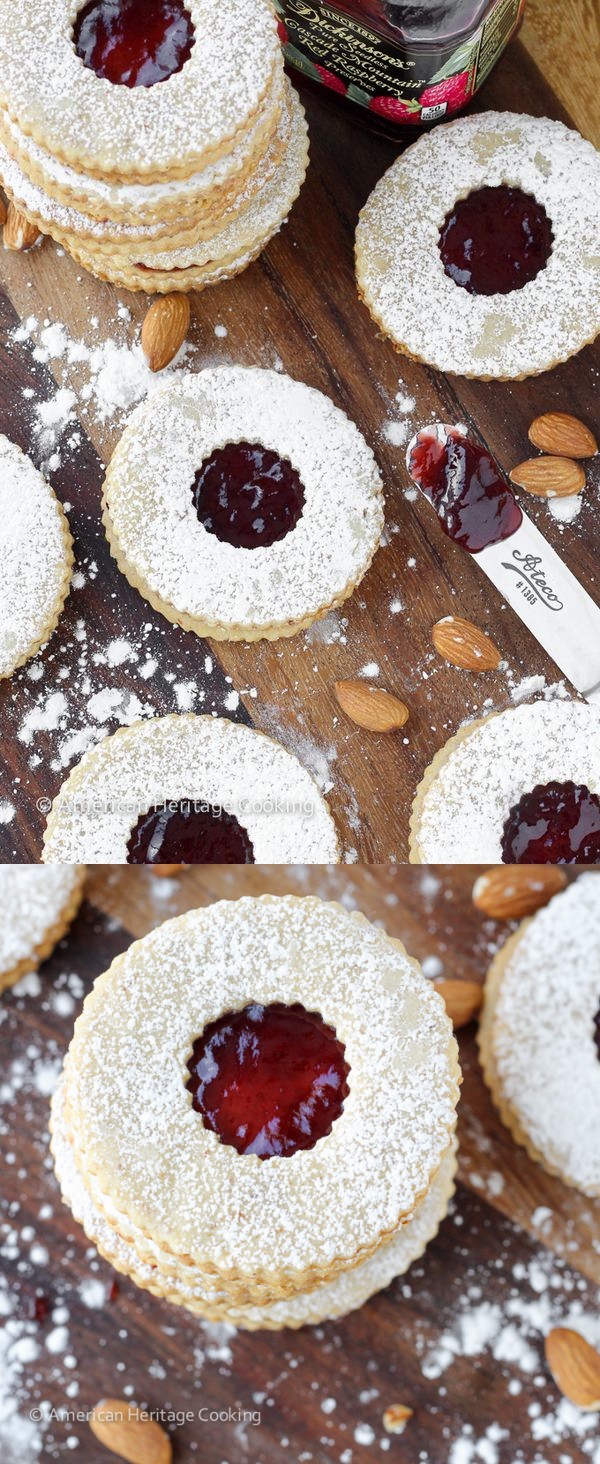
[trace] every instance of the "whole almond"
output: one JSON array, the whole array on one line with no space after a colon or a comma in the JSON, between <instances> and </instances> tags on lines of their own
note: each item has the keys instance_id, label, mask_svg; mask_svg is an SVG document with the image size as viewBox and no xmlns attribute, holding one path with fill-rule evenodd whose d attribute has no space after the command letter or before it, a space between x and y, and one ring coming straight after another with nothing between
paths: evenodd
<instances>
[{"instance_id":1,"label":"whole almond","mask_svg":"<svg viewBox=\"0 0 600 1464\"><path fill-rule=\"evenodd\" d=\"M182 864L156 864L149 866L150 873L156 877L169 878L179 874L185 866Z\"/></svg>"},{"instance_id":2,"label":"whole almond","mask_svg":"<svg viewBox=\"0 0 600 1464\"><path fill-rule=\"evenodd\" d=\"M188 295L177 293L156 298L150 307L143 323L141 339L143 351L150 370L155 373L164 369L175 357L186 337L189 328L190 316L190 305Z\"/></svg>"},{"instance_id":3,"label":"whole almond","mask_svg":"<svg viewBox=\"0 0 600 1464\"><path fill-rule=\"evenodd\" d=\"M106 1447L129 1464L172 1464L172 1446L169 1437L155 1419L125 1400L113 1399L103 1399L95 1407L90 1417L90 1428L95 1437Z\"/></svg>"},{"instance_id":4,"label":"whole almond","mask_svg":"<svg viewBox=\"0 0 600 1464\"><path fill-rule=\"evenodd\" d=\"M3 232L3 242L5 248L15 251L24 251L30 249L40 237L40 231L36 225L31 223L10 201L8 207Z\"/></svg>"},{"instance_id":5,"label":"whole almond","mask_svg":"<svg viewBox=\"0 0 600 1464\"><path fill-rule=\"evenodd\" d=\"M561 1393L579 1408L589 1411L600 1411L600 1353L577 1331L567 1328L555 1328L548 1335L545 1342L546 1359L554 1379Z\"/></svg>"},{"instance_id":6,"label":"whole almond","mask_svg":"<svg viewBox=\"0 0 600 1464\"><path fill-rule=\"evenodd\" d=\"M473 902L478 909L493 919L520 919L535 912L549 903L553 896L566 886L566 875L559 867L550 865L528 866L513 865L494 867L477 879L474 885L472 894Z\"/></svg>"},{"instance_id":7,"label":"whole almond","mask_svg":"<svg viewBox=\"0 0 600 1464\"><path fill-rule=\"evenodd\" d=\"M436 623L432 631L432 639L434 647L443 658L452 664L463 669L480 672L498 668L501 660L500 653L489 636L472 623L460 617L448 616Z\"/></svg>"},{"instance_id":8,"label":"whole almond","mask_svg":"<svg viewBox=\"0 0 600 1464\"><path fill-rule=\"evenodd\" d=\"M373 732L386 733L396 731L405 725L409 716L408 708L396 697L385 690L371 686L363 681L356 679L350 679L335 682L335 693L338 703L347 716L362 728Z\"/></svg>"},{"instance_id":9,"label":"whole almond","mask_svg":"<svg viewBox=\"0 0 600 1464\"><path fill-rule=\"evenodd\" d=\"M528 492L539 497L567 497L579 493L585 486L586 476L581 464L569 458L557 456L546 456L527 460L515 467L509 474L511 481Z\"/></svg>"},{"instance_id":10,"label":"whole almond","mask_svg":"<svg viewBox=\"0 0 600 1464\"><path fill-rule=\"evenodd\" d=\"M473 1020L478 1014L482 1004L483 994L482 988L477 982L452 978L441 978L433 983L437 991L442 997L445 1003L447 1012L455 1029L459 1029Z\"/></svg>"},{"instance_id":11,"label":"whole almond","mask_svg":"<svg viewBox=\"0 0 600 1464\"><path fill-rule=\"evenodd\" d=\"M587 426L576 417L568 414L555 412L543 414L535 418L529 429L529 440L537 447L546 453L578 459L593 456L598 450L596 438Z\"/></svg>"},{"instance_id":12,"label":"whole almond","mask_svg":"<svg viewBox=\"0 0 600 1464\"><path fill-rule=\"evenodd\" d=\"M3 227L6 221L7 215L7 205L2 195L0 195L0 227Z\"/></svg>"},{"instance_id":13,"label":"whole almond","mask_svg":"<svg viewBox=\"0 0 600 1464\"><path fill-rule=\"evenodd\" d=\"M403 1433L407 1423L413 1415L413 1409L402 1404L394 1404L385 1409L383 1416L383 1422L384 1428L388 1433L399 1435Z\"/></svg>"}]
</instances>

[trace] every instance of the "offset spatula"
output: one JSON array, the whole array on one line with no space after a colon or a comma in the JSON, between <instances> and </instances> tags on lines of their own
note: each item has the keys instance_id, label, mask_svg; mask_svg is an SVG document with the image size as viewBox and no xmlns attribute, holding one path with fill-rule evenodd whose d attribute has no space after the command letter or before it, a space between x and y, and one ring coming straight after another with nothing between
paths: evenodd
<instances>
[{"instance_id":1,"label":"offset spatula","mask_svg":"<svg viewBox=\"0 0 600 1464\"><path fill-rule=\"evenodd\" d=\"M600 703L600 609L517 503L511 488L488 452L460 427L437 423L427 427L413 437L407 451L408 474L435 509L445 533L467 550L567 678L588 702Z\"/></svg>"}]
</instances>

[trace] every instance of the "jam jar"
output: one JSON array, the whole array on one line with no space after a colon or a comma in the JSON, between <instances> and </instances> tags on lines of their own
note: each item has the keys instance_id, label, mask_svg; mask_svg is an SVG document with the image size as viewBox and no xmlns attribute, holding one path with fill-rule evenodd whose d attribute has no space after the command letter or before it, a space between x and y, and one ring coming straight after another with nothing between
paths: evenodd
<instances>
[{"instance_id":1,"label":"jam jar","mask_svg":"<svg viewBox=\"0 0 600 1464\"><path fill-rule=\"evenodd\" d=\"M491 71L521 21L526 0L419 0L413 4L402 0L275 0L287 62L312 82L322 85L364 111L365 118L392 133L407 126L421 126L447 119L465 107Z\"/></svg>"}]
</instances>

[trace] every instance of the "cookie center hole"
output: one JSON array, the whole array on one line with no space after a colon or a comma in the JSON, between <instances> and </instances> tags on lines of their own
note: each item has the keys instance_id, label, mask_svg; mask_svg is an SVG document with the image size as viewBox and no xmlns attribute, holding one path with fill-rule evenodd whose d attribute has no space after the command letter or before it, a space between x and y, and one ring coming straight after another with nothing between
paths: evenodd
<instances>
[{"instance_id":1,"label":"cookie center hole","mask_svg":"<svg viewBox=\"0 0 600 1464\"><path fill-rule=\"evenodd\" d=\"M305 497L304 489L299 476L289 460L258 444L239 442L217 449L203 463L195 478L192 491L194 504L199 520L208 531L222 541L236 547L265 548L282 539L295 528L303 512Z\"/></svg>"},{"instance_id":2,"label":"cookie center hole","mask_svg":"<svg viewBox=\"0 0 600 1464\"><path fill-rule=\"evenodd\" d=\"M181 70L190 55L195 40L191 18L182 0L89 0L76 17L73 32L75 50L85 66L114 84L130 87L150 87Z\"/></svg>"},{"instance_id":3,"label":"cookie center hole","mask_svg":"<svg viewBox=\"0 0 600 1464\"><path fill-rule=\"evenodd\" d=\"M504 863L595 864L600 862L600 799L584 785L557 781L539 786L523 796L512 809L504 827L502 843L502 858Z\"/></svg>"},{"instance_id":4,"label":"cookie center hole","mask_svg":"<svg viewBox=\"0 0 600 1464\"><path fill-rule=\"evenodd\" d=\"M127 863L132 864L246 864L255 862L252 843L246 830L234 815L221 807L190 801L174 802L151 807L141 815L131 833L127 847Z\"/></svg>"},{"instance_id":5,"label":"cookie center hole","mask_svg":"<svg viewBox=\"0 0 600 1464\"><path fill-rule=\"evenodd\" d=\"M206 1027L194 1044L188 1066L190 1077L186 1085L192 1096L193 1107L201 1114L204 1126L217 1134L222 1143L235 1148L239 1154L256 1154L259 1158L290 1157L299 1150L310 1149L329 1132L341 1114L348 1091L349 1068L343 1045L318 1013L308 1011L300 1004L273 1003L265 1006L254 1003L239 1011L228 1013Z\"/></svg>"},{"instance_id":6,"label":"cookie center hole","mask_svg":"<svg viewBox=\"0 0 600 1464\"><path fill-rule=\"evenodd\" d=\"M410 453L409 472L433 506L447 535L470 552L475 553L512 535L521 524L522 514L512 492L489 453L476 442L457 431L449 431L443 440L433 431L424 429L416 438Z\"/></svg>"},{"instance_id":7,"label":"cookie center hole","mask_svg":"<svg viewBox=\"0 0 600 1464\"><path fill-rule=\"evenodd\" d=\"M552 251L553 237L552 226L544 208L535 198L517 188L501 185L478 189L456 203L444 220L439 237L439 249L446 274L458 285L472 294L509 294L533 280L546 265Z\"/></svg>"}]
</instances>

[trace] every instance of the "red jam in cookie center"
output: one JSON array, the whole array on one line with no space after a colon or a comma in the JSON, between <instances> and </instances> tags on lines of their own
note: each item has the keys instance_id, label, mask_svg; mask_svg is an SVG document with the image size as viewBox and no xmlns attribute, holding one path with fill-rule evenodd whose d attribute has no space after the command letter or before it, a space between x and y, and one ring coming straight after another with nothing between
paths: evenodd
<instances>
[{"instance_id":1,"label":"red jam in cookie center","mask_svg":"<svg viewBox=\"0 0 600 1464\"><path fill-rule=\"evenodd\" d=\"M303 512L305 495L299 475L290 462L260 445L239 442L217 449L203 464L196 476L193 488L193 502L199 519L206 529L222 541L237 547L250 548L267 547L282 539L295 527Z\"/></svg>"},{"instance_id":2,"label":"red jam in cookie center","mask_svg":"<svg viewBox=\"0 0 600 1464\"><path fill-rule=\"evenodd\" d=\"M519 528L522 521L522 513L509 486L490 454L476 442L451 428L442 441L432 429L424 429L418 436L411 451L408 466L410 474L434 507L444 532L472 554L509 537Z\"/></svg>"},{"instance_id":3,"label":"red jam in cookie center","mask_svg":"<svg viewBox=\"0 0 600 1464\"><path fill-rule=\"evenodd\" d=\"M129 87L150 87L181 70L190 55L195 40L191 18L182 0L90 0L77 15L73 32L75 49L85 66L112 83Z\"/></svg>"},{"instance_id":4,"label":"red jam in cookie center","mask_svg":"<svg viewBox=\"0 0 600 1464\"><path fill-rule=\"evenodd\" d=\"M139 818L129 838L127 860L128 864L239 864L254 863L253 847L248 835L235 816L221 808L181 801L151 808Z\"/></svg>"},{"instance_id":5,"label":"red jam in cookie center","mask_svg":"<svg viewBox=\"0 0 600 1464\"><path fill-rule=\"evenodd\" d=\"M457 202L446 218L440 232L439 249L446 274L469 293L482 295L507 294L519 289L532 280L546 265L552 250L553 234L550 221L543 206L532 196L524 193L516 187L502 186L480 188Z\"/></svg>"},{"instance_id":6,"label":"red jam in cookie center","mask_svg":"<svg viewBox=\"0 0 600 1464\"><path fill-rule=\"evenodd\" d=\"M239 1154L256 1154L259 1158L290 1157L299 1150L310 1149L329 1132L342 1112L348 1091L349 1066L345 1060L345 1047L317 1013L307 1011L300 1003L288 1006L279 1002L264 1006L255 1003L235 1013L229 1012L208 1026L194 1044L188 1067L191 1076L186 1086L192 1095L194 1107L202 1116L205 1127L217 1133L222 1143L234 1147Z\"/></svg>"},{"instance_id":7,"label":"red jam in cookie center","mask_svg":"<svg viewBox=\"0 0 600 1464\"><path fill-rule=\"evenodd\" d=\"M545 785L540 785L522 797L512 810L505 824L502 842L502 857L504 863L545 864L596 864L600 862L600 799L583 786L555 781Z\"/></svg>"},{"instance_id":8,"label":"red jam in cookie center","mask_svg":"<svg viewBox=\"0 0 600 1464\"><path fill-rule=\"evenodd\" d=\"M594 1038L597 1050L599 1061L600 1059L600 1007L594 1019Z\"/></svg>"}]
</instances>

